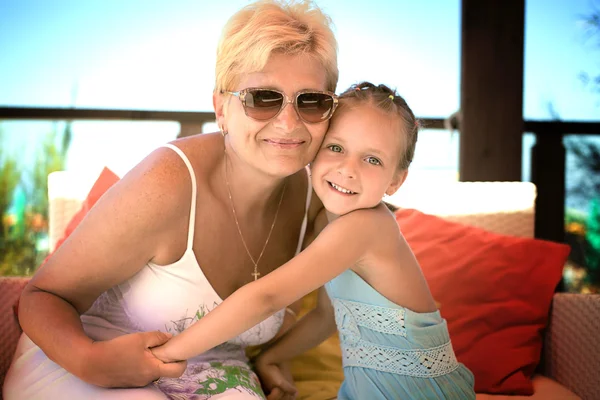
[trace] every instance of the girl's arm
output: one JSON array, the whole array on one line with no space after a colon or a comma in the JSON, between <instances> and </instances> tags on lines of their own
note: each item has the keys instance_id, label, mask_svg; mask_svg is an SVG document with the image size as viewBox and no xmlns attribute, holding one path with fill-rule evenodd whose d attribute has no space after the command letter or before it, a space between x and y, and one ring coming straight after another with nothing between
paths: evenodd
<instances>
[{"instance_id":1,"label":"girl's arm","mask_svg":"<svg viewBox=\"0 0 600 400\"><path fill-rule=\"evenodd\" d=\"M165 345L152 349L153 353L164 361L184 360L206 351L240 334L306 294L318 288L344 271L360 260L377 237L377 218L373 218L377 210L358 210L338 218L327 226L315 240L303 251L285 264L264 277L240 288L216 308L183 332L168 341Z\"/></svg>"},{"instance_id":2,"label":"girl's arm","mask_svg":"<svg viewBox=\"0 0 600 400\"><path fill-rule=\"evenodd\" d=\"M317 215L310 220L314 220L312 224L312 229L307 230L303 244L302 249L307 248L328 223L327 219L326 212L319 198L313 193L313 201L310 206L309 215L313 210L314 204L317 203L320 207L318 210L313 212ZM286 312L283 324L276 336L269 342L265 344L265 348L272 344L282 336L297 323L297 319L296 315L301 311L303 303L303 297L286 307L294 313L294 316L287 312Z\"/></svg>"},{"instance_id":3,"label":"girl's arm","mask_svg":"<svg viewBox=\"0 0 600 400\"><path fill-rule=\"evenodd\" d=\"M318 345L331 336L336 330L333 307L324 287L320 287L317 306L302 318L297 324L265 351L258 356L256 364L278 364L289 360L309 350Z\"/></svg>"}]
</instances>

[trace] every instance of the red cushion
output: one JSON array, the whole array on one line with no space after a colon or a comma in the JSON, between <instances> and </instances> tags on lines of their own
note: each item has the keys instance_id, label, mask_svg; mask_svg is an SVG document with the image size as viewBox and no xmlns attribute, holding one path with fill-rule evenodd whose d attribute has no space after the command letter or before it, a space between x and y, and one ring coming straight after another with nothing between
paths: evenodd
<instances>
[{"instance_id":1,"label":"red cushion","mask_svg":"<svg viewBox=\"0 0 600 400\"><path fill-rule=\"evenodd\" d=\"M542 331L547 325L551 301L556 287L561 278L564 264L570 251L567 245L540 240L495 234L482 229L452 222L411 209L401 209L396 212L397 222L420 264L435 299L441 304L440 309L442 316L447 320L453 346L458 359L475 374L475 392L529 395L533 393L531 378L540 359L542 346Z\"/></svg>"},{"instance_id":2,"label":"red cushion","mask_svg":"<svg viewBox=\"0 0 600 400\"><path fill-rule=\"evenodd\" d=\"M59 247L74 230L97 201L110 187L120 180L119 176L106 167L104 167L91 189L86 198L82 203L81 207L77 213L72 218L65 229L63 235L57 242L54 250ZM50 253L46 259L51 255Z\"/></svg>"}]
</instances>

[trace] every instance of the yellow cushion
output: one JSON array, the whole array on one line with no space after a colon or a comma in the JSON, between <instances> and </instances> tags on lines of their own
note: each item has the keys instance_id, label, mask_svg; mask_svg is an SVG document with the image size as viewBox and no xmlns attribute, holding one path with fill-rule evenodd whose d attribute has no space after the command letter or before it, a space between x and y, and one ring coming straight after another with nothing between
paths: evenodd
<instances>
[{"instance_id":1,"label":"yellow cushion","mask_svg":"<svg viewBox=\"0 0 600 400\"><path fill-rule=\"evenodd\" d=\"M343 372L341 358L341 353L338 334L336 333L318 346L299 356L293 359L291 363L291 371L298 389L298 400L324 400L336 398L340 386L343 380ZM303 297L302 307L299 316L301 317L307 313L315 307L317 302L317 290Z\"/></svg>"}]
</instances>

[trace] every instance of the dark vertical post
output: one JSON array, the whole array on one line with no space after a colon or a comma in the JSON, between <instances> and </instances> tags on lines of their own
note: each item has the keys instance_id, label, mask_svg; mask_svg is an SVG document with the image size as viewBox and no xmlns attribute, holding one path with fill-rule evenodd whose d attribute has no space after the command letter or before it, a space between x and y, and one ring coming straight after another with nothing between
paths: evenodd
<instances>
[{"instance_id":1,"label":"dark vertical post","mask_svg":"<svg viewBox=\"0 0 600 400\"><path fill-rule=\"evenodd\" d=\"M524 0L462 0L461 98L460 149L459 174L461 181L521 181L523 118L524 12L525 8Z\"/></svg>"},{"instance_id":2,"label":"dark vertical post","mask_svg":"<svg viewBox=\"0 0 600 400\"><path fill-rule=\"evenodd\" d=\"M563 143L563 135L559 133L548 131L550 132L536 132L536 143L532 149L531 165L531 174L532 182L537 186L537 196L535 214L535 237L558 242L565 242L564 220L565 216L565 149Z\"/></svg>"}]
</instances>

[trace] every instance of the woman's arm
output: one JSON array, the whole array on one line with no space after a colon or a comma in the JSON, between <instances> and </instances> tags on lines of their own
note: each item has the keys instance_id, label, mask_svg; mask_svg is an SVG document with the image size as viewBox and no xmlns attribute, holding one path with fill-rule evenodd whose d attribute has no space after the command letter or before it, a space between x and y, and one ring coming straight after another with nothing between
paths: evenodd
<instances>
[{"instance_id":1,"label":"woman's arm","mask_svg":"<svg viewBox=\"0 0 600 400\"><path fill-rule=\"evenodd\" d=\"M259 371L257 364L256 369L266 394L268 393L267 399L275 399L286 398L279 395L278 390L285 391L292 395L295 393L294 380L290 368L290 362L281 362L275 365L271 364ZM308 223L306 232L304 238L302 249L305 249L324 228L328 223L325 210L322 203L313 191L311 203L308 210ZM300 313L305 301L303 297L291 304L286 308L286 313L283 324L276 336L270 341L263 345L261 351L269 347L276 342L291 329L297 324L297 313ZM308 315L303 318L302 328L306 325ZM315 331L306 336L314 337ZM295 314L292 316L287 311L291 311ZM325 326L319 325L318 329ZM254 354L260 354L260 351Z\"/></svg>"},{"instance_id":2,"label":"woman's arm","mask_svg":"<svg viewBox=\"0 0 600 400\"><path fill-rule=\"evenodd\" d=\"M184 360L203 352L240 334L304 295L318 288L360 260L375 239L377 227L376 219L371 218L375 210L359 210L339 218L327 226L308 248L282 266L260 279L244 286L235 292L221 304L189 328L169 341L163 346L153 349L153 353L159 358L165 361Z\"/></svg>"},{"instance_id":3,"label":"woman's arm","mask_svg":"<svg viewBox=\"0 0 600 400\"><path fill-rule=\"evenodd\" d=\"M334 311L329 298L323 286L319 289L317 306L307 314L291 329L259 355L255 361L255 369L263 386L268 393L277 389L281 392L291 396L297 392L289 377L285 375L283 366L291 359L298 355L303 353L316 346L332 335L336 330Z\"/></svg>"},{"instance_id":4,"label":"woman's arm","mask_svg":"<svg viewBox=\"0 0 600 400\"><path fill-rule=\"evenodd\" d=\"M80 317L102 292L134 275L156 254L162 231L169 228L169 220L177 217L167 210L183 208L176 202L179 195L174 198L165 193L184 193L175 186L190 187L188 173L187 182L176 176L182 176L183 163L176 167L177 155L167 156L171 150L161 149L153 153L107 192L90 211L71 235L37 272L23 292L19 306L19 320L24 331L45 353L48 357L84 381L103 386L142 386L159 376L178 376L183 370L180 365L166 366L154 358L148 348L168 340L167 335L151 332L144 334L130 335L105 342L94 342L84 332Z\"/></svg>"}]
</instances>

